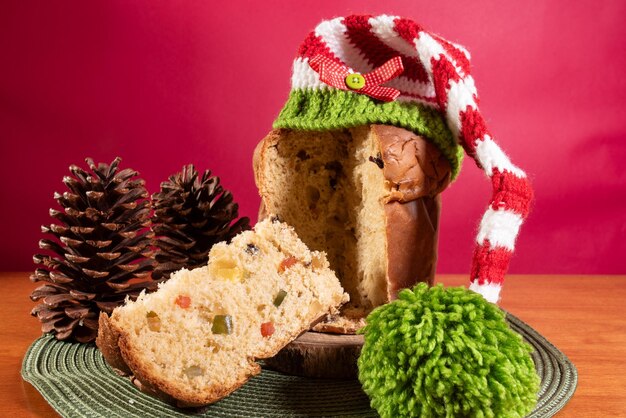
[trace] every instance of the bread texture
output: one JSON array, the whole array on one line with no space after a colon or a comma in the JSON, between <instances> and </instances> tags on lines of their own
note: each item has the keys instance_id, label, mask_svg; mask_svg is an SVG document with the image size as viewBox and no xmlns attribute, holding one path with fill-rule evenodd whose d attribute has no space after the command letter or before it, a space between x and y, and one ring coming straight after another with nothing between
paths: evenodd
<instances>
[{"instance_id":1,"label":"bread texture","mask_svg":"<svg viewBox=\"0 0 626 418\"><path fill-rule=\"evenodd\" d=\"M218 243L210 251L208 265L191 271L184 269L177 272L154 293L140 295L138 299L114 310L111 316L101 315L97 344L109 364L119 372L131 375L141 389L181 406L199 406L212 403L226 396L260 372L260 366L254 360L271 357L320 318L333 313L348 299L323 253L309 250L298 238L292 228L271 217L255 225L254 231L245 231L236 236L230 244Z\"/></svg>"},{"instance_id":2,"label":"bread texture","mask_svg":"<svg viewBox=\"0 0 626 418\"><path fill-rule=\"evenodd\" d=\"M312 249L326 252L331 266L350 295L350 302L344 306L341 317L330 318L316 327L319 331L353 333L364 324L363 318L374 308L395 299L398 292L419 282L433 283L437 254L437 242L441 192L451 180L451 165L437 148L426 139L402 128L384 125L366 125L350 129L330 131L298 131L286 129L273 130L256 148L254 159L255 180L262 199L260 218L267 213L275 213L294 228L303 241Z\"/></svg>"}]
</instances>

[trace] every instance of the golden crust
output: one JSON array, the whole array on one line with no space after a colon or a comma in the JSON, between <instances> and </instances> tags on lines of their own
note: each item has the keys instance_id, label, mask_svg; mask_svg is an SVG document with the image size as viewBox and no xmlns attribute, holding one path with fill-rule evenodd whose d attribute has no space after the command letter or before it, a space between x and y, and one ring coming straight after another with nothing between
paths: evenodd
<instances>
[{"instance_id":1,"label":"golden crust","mask_svg":"<svg viewBox=\"0 0 626 418\"><path fill-rule=\"evenodd\" d=\"M437 148L425 138L405 129L387 125L372 125L370 129L377 140L383 163L383 173L391 191L386 201L410 202L423 197L432 197L442 192L449 184L451 180L451 168L449 162Z\"/></svg>"},{"instance_id":2,"label":"golden crust","mask_svg":"<svg viewBox=\"0 0 626 418\"><path fill-rule=\"evenodd\" d=\"M155 373L148 368L138 357L136 353L136 349L130 344L128 334L120 332L119 345L122 356L132 371L135 378L139 380L141 385L146 387L145 392L156 396L181 408L204 406L215 402L227 396L245 383L252 377L260 373L261 369L259 365L253 361L249 363L250 367L232 386L226 387L216 385L207 391L200 392L190 391L173 384L168 380L167 376L162 376Z\"/></svg>"},{"instance_id":3,"label":"golden crust","mask_svg":"<svg viewBox=\"0 0 626 418\"><path fill-rule=\"evenodd\" d=\"M269 147L277 147L280 139L285 130L283 129L274 129L266 137L259 142L255 148L253 156L253 170L255 177L255 183L261 197L261 204L259 210L259 221L265 218L267 214L267 206L265 201L271 193L267 189L265 185L270 183L265 177L265 171L261 168L267 164L267 151Z\"/></svg>"},{"instance_id":4,"label":"golden crust","mask_svg":"<svg viewBox=\"0 0 626 418\"><path fill-rule=\"evenodd\" d=\"M312 331L334 334L344 334L353 335L366 325L365 318L369 311L363 308L346 307L339 313L326 315L322 320L315 324L311 328Z\"/></svg>"},{"instance_id":5,"label":"golden crust","mask_svg":"<svg viewBox=\"0 0 626 418\"><path fill-rule=\"evenodd\" d=\"M440 193L449 185L451 178L451 168L449 162L435 146L426 139L405 129L386 125L373 125L371 129L379 144L384 165L383 172L385 179L390 183L391 194L384 205L387 243L387 301L394 300L400 290L411 287L420 282L434 283L436 265L439 221L441 202Z\"/></svg>"},{"instance_id":6,"label":"golden crust","mask_svg":"<svg viewBox=\"0 0 626 418\"><path fill-rule=\"evenodd\" d=\"M133 347L128 333L115 328L107 314L102 313L100 319L101 326L98 336L97 343L106 360L112 367L117 368L122 364L134 385L143 392L181 408L200 407L216 402L232 393L243 385L252 377L261 373L261 366L254 360L273 357L284 347L304 332L308 331L308 326L302 328L272 348L258 353L254 358L248 357L249 369L245 370L235 384L229 387L215 386L209 390L201 393L187 390L171 383L166 376L162 376L155 373L141 361L137 352L138 348ZM324 313L315 322L325 317L331 313Z\"/></svg>"},{"instance_id":7,"label":"golden crust","mask_svg":"<svg viewBox=\"0 0 626 418\"><path fill-rule=\"evenodd\" d=\"M437 255L438 229L441 199L439 195L432 197L426 196L406 203L392 202L385 203L387 246L387 280L388 284L387 297L389 301L396 299L399 291L413 286L419 282L425 282L433 286L435 275Z\"/></svg>"},{"instance_id":8,"label":"golden crust","mask_svg":"<svg viewBox=\"0 0 626 418\"><path fill-rule=\"evenodd\" d=\"M99 325L98 334L96 340L96 344L108 364L120 375L127 375L132 374L132 371L130 370L122 357L118 344L119 336L119 332L113 325L108 314L101 312L99 318Z\"/></svg>"},{"instance_id":9,"label":"golden crust","mask_svg":"<svg viewBox=\"0 0 626 418\"><path fill-rule=\"evenodd\" d=\"M235 383L229 386L214 385L208 390L200 392L175 384L165 375L161 374L142 358L141 347L134 346L132 335L115 325L115 319L102 312L99 319L100 327L97 339L97 345L106 360L118 373L129 376L132 383L143 392L169 403L180 408L187 408L200 407L216 402L232 393L243 385L252 377L261 372L261 366L254 360L272 357L288 344L310 328L310 323L304 325L280 341L274 340L272 345L261 351L254 353L254 357L247 357L248 367L240 370L239 375ZM333 306L326 312L316 315L317 319L313 322L337 312L339 306ZM340 303L345 303L347 299L347 294L343 294Z\"/></svg>"}]
</instances>

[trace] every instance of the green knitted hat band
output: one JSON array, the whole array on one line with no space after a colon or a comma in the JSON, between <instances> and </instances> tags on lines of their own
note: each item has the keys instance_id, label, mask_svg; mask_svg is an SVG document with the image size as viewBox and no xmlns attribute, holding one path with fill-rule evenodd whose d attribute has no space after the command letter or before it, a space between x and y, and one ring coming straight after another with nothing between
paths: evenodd
<instances>
[{"instance_id":1,"label":"green knitted hat band","mask_svg":"<svg viewBox=\"0 0 626 418\"><path fill-rule=\"evenodd\" d=\"M293 89L290 94L287 102L274 123L274 128L287 128L297 130L319 131L344 129L367 124L387 124L405 128L425 137L435 144L451 164L452 176L454 179L460 170L463 154L463 148L454 142L452 135L439 111L424 105L399 101L381 102L364 95L336 89Z\"/></svg>"}]
</instances>

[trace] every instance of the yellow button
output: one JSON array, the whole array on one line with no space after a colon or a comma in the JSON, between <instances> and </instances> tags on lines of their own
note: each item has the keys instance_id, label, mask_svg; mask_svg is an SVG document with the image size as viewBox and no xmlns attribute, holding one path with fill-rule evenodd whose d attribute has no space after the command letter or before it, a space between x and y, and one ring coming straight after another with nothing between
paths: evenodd
<instances>
[{"instance_id":1,"label":"yellow button","mask_svg":"<svg viewBox=\"0 0 626 418\"><path fill-rule=\"evenodd\" d=\"M363 88L365 85L365 79L362 74L357 73L353 73L348 75L345 80L346 85L351 89L355 90L359 90Z\"/></svg>"}]
</instances>

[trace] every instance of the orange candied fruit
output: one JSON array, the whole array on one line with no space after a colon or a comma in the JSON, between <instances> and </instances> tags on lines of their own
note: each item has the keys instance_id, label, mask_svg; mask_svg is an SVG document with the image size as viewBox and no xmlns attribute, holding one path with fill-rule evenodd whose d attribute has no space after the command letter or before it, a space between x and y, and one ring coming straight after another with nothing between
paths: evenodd
<instances>
[{"instance_id":1,"label":"orange candied fruit","mask_svg":"<svg viewBox=\"0 0 626 418\"><path fill-rule=\"evenodd\" d=\"M285 271L286 269L290 268L296 264L298 260L294 257L293 256L289 256L284 259L280 264L278 270L281 273Z\"/></svg>"},{"instance_id":2,"label":"orange candied fruit","mask_svg":"<svg viewBox=\"0 0 626 418\"><path fill-rule=\"evenodd\" d=\"M264 337L268 337L272 335L276 331L272 322L261 323L261 335Z\"/></svg>"},{"instance_id":3,"label":"orange candied fruit","mask_svg":"<svg viewBox=\"0 0 626 418\"><path fill-rule=\"evenodd\" d=\"M181 308L186 309L190 306L191 302L191 300L189 296L184 295L180 295L175 299L175 304L179 306Z\"/></svg>"}]
</instances>

